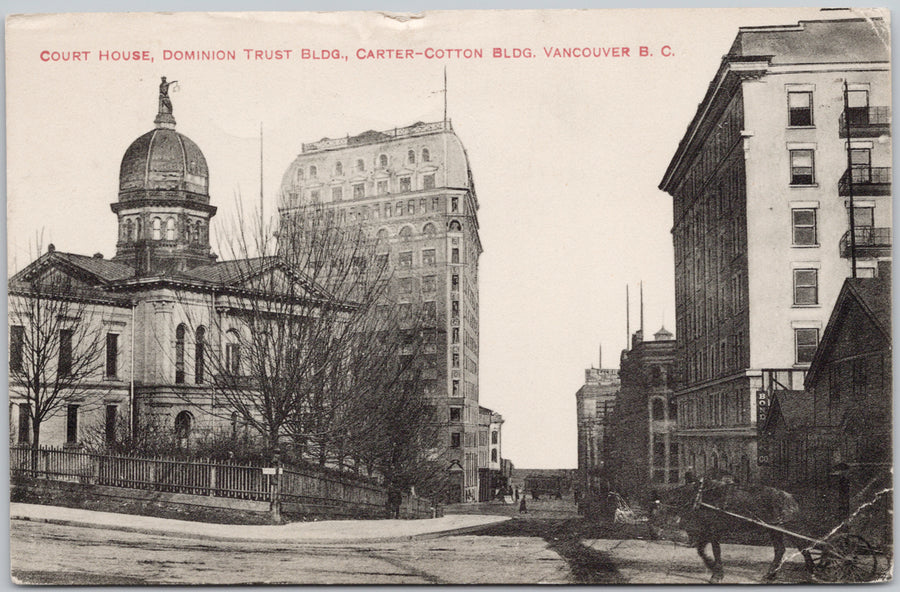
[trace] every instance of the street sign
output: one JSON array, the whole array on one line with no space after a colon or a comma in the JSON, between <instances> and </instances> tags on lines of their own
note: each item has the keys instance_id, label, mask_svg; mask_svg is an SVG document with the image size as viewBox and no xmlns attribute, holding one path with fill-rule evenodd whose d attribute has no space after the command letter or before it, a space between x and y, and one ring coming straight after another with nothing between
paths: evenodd
<instances>
[{"instance_id":1,"label":"street sign","mask_svg":"<svg viewBox=\"0 0 900 592\"><path fill-rule=\"evenodd\" d=\"M265 468L262 468L262 474L265 475L275 475L276 473L276 469L275 467L271 467L267 468L263 467ZM277 468L277 474L282 474L282 470L281 468Z\"/></svg>"}]
</instances>

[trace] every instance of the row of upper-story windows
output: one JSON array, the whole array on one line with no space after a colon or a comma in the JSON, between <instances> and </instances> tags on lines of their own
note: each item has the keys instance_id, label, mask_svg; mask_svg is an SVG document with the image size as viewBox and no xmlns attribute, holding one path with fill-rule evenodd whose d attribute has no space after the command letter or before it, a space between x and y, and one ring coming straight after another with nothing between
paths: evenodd
<instances>
[{"instance_id":1,"label":"row of upper-story windows","mask_svg":"<svg viewBox=\"0 0 900 592\"><path fill-rule=\"evenodd\" d=\"M816 182L815 149L790 149L789 153L790 163L790 185L814 185ZM852 183L857 184L865 184L872 183L878 176L878 169L873 170L871 156L871 149L863 147L850 147L850 161L852 173Z\"/></svg>"},{"instance_id":2,"label":"row of upper-story windows","mask_svg":"<svg viewBox=\"0 0 900 592\"><path fill-rule=\"evenodd\" d=\"M750 402L746 391L736 390L731 392L725 391L698 394L680 398L678 402L678 424L680 428L710 427L732 425L742 425L750 423Z\"/></svg>"},{"instance_id":3,"label":"row of upper-story windows","mask_svg":"<svg viewBox=\"0 0 900 592\"><path fill-rule=\"evenodd\" d=\"M93 373L97 365L93 363L95 357L99 362L100 358L93 350L94 346L77 343L76 331L71 328L59 329L55 339L48 339L44 336L33 341L31 335L26 334L26 327L22 325L10 325L9 371L14 378L27 379L32 376L37 367L48 364L50 360L41 359L52 353L57 356L57 372L60 377L86 378L88 373ZM119 334L110 332L105 336L104 378L113 379L118 378L119 348ZM48 352L45 344L54 342L55 352ZM87 353L79 353L78 346L88 347ZM87 365L87 361L93 362Z\"/></svg>"},{"instance_id":4,"label":"row of upper-story windows","mask_svg":"<svg viewBox=\"0 0 900 592\"><path fill-rule=\"evenodd\" d=\"M318 165L310 165L305 172L303 167L297 167L297 181L303 180L306 175L310 179L318 178ZM389 167L392 159L386 154L383 153L378 155L375 161L375 166L384 169ZM366 172L366 160L361 157L352 162L352 170L356 172ZM417 161L417 154L415 150L408 149L404 164L415 164ZM334 163L333 172L334 176L340 176L344 174L344 165L342 161L338 161ZM431 162L431 156L428 148L423 148L421 152L421 162L426 163Z\"/></svg>"},{"instance_id":5,"label":"row of upper-story windows","mask_svg":"<svg viewBox=\"0 0 900 592\"><path fill-rule=\"evenodd\" d=\"M416 234L413 226L408 224L399 229L397 236L403 242L408 242L414 238ZM436 237L437 233L437 228L434 223L428 222L422 228L422 234L426 239ZM447 232L457 233L462 231L462 224L457 220L451 220L447 226ZM376 237L380 243L384 244L390 237L389 231L385 228L381 228L376 232Z\"/></svg>"},{"instance_id":6,"label":"row of upper-story windows","mask_svg":"<svg viewBox=\"0 0 900 592\"><path fill-rule=\"evenodd\" d=\"M199 220L186 222L179 233L178 225L175 217L152 217L149 221L148 227L145 231L143 219L138 216L126 218L120 225L121 239L126 242L131 242L146 239L171 241L180 239L196 243L208 241L207 232L207 227L204 221Z\"/></svg>"},{"instance_id":7,"label":"row of upper-story windows","mask_svg":"<svg viewBox=\"0 0 900 592\"><path fill-rule=\"evenodd\" d=\"M393 193L406 193L416 190L427 191L435 188L435 173L421 175L419 186L414 189L412 177L408 175L398 177L392 181L387 179L365 182L351 183L349 191L349 195L354 199L364 198L373 195L381 196ZM345 197L345 189L344 185L330 186L330 197L332 202L341 202ZM323 189L319 188L307 189L307 195L311 203L319 203L323 197Z\"/></svg>"},{"instance_id":8,"label":"row of upper-story windows","mask_svg":"<svg viewBox=\"0 0 900 592\"><path fill-rule=\"evenodd\" d=\"M815 125L814 112L814 94L812 90L798 88L797 90L788 90L787 94L788 110L788 127L810 127ZM851 87L846 94L846 112L850 124L860 124L869 122L869 92L868 88Z\"/></svg>"}]
</instances>

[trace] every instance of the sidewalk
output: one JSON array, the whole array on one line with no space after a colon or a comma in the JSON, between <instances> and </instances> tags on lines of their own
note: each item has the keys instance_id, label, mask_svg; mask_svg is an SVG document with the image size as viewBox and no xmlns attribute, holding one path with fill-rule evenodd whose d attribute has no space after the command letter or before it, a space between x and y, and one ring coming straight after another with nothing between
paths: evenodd
<instances>
[{"instance_id":1,"label":"sidewalk","mask_svg":"<svg viewBox=\"0 0 900 592\"><path fill-rule=\"evenodd\" d=\"M93 528L98 528L208 540L273 542L278 543L370 543L461 534L477 530L484 526L508 520L508 517L480 515L450 515L439 518L412 520L326 520L315 522L299 522L282 525L237 525L204 523L144 516L112 513L43 505L10 503L10 519Z\"/></svg>"}]
</instances>

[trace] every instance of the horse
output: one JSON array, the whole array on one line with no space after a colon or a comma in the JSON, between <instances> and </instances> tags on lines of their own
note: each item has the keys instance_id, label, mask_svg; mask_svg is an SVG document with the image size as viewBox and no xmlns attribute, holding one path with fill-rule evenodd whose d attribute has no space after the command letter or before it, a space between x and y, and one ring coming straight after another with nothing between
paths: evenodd
<instances>
[{"instance_id":1,"label":"horse","mask_svg":"<svg viewBox=\"0 0 900 592\"><path fill-rule=\"evenodd\" d=\"M677 526L687 532L701 559L712 574L710 583L720 583L724 576L720 542L724 535L731 532L763 529L767 531L773 546L774 558L765 576L765 581L772 581L781 565L785 550L785 534L703 506L702 503L761 522L782 527L798 519L800 511L798 503L790 493L771 487L758 485L741 487L729 477L715 479L704 479L665 491L654 500L650 521L653 526ZM815 564L806 544L794 538L793 542L803 556L807 570L811 575ZM713 559L708 557L705 550L708 543L712 545Z\"/></svg>"}]
</instances>

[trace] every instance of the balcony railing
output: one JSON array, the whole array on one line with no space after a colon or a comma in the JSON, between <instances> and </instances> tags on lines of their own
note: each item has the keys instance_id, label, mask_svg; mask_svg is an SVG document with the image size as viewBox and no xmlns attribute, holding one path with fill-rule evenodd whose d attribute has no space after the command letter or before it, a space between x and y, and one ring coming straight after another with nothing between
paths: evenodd
<instances>
[{"instance_id":1,"label":"balcony railing","mask_svg":"<svg viewBox=\"0 0 900 592\"><path fill-rule=\"evenodd\" d=\"M891 256L891 247L892 243L891 234L891 228L860 227L856 227L855 232L855 239L856 255L858 258L879 257ZM851 244L850 231L847 231L840 240L840 251L841 257L846 258L851 257Z\"/></svg>"},{"instance_id":2,"label":"balcony railing","mask_svg":"<svg viewBox=\"0 0 900 592\"><path fill-rule=\"evenodd\" d=\"M869 196L890 195L892 179L891 167L855 167L851 169L852 174L853 196ZM850 174L846 170L839 182L839 196L848 196L850 189Z\"/></svg>"},{"instance_id":3,"label":"balcony railing","mask_svg":"<svg viewBox=\"0 0 900 592\"><path fill-rule=\"evenodd\" d=\"M847 138L847 121L849 120L851 137L876 137L890 134L891 118L891 107L864 107L862 108L850 108L846 113L842 113L839 119L839 137Z\"/></svg>"}]
</instances>

